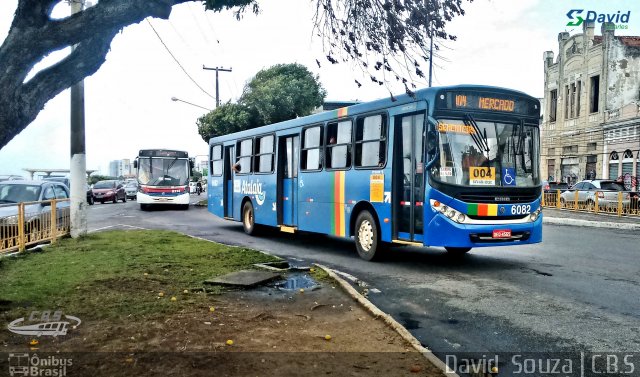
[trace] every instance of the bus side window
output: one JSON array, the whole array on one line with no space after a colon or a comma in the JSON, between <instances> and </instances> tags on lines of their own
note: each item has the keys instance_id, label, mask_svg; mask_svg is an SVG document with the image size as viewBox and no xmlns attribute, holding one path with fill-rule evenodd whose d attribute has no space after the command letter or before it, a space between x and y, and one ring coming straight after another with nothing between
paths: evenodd
<instances>
[{"instance_id":1,"label":"bus side window","mask_svg":"<svg viewBox=\"0 0 640 377\"><path fill-rule=\"evenodd\" d=\"M211 154L210 159L211 163L210 170L212 176L222 176L223 161L222 150L222 145L216 145L211 147Z\"/></svg>"},{"instance_id":2,"label":"bus side window","mask_svg":"<svg viewBox=\"0 0 640 377\"><path fill-rule=\"evenodd\" d=\"M251 162L253 151L253 139L246 139L238 142L237 153L237 160L238 170L239 174L248 174L252 172L251 166Z\"/></svg>"},{"instance_id":3,"label":"bus side window","mask_svg":"<svg viewBox=\"0 0 640 377\"><path fill-rule=\"evenodd\" d=\"M265 136L256 138L256 149L254 159L254 172L263 173L269 173L273 172L274 162L274 135L267 135Z\"/></svg>"},{"instance_id":4,"label":"bus side window","mask_svg":"<svg viewBox=\"0 0 640 377\"><path fill-rule=\"evenodd\" d=\"M313 171L322 170L322 162L320 158L320 152L322 148L322 126L313 126L303 130L303 147L301 153L301 164L302 170Z\"/></svg>"},{"instance_id":5,"label":"bus side window","mask_svg":"<svg viewBox=\"0 0 640 377\"><path fill-rule=\"evenodd\" d=\"M352 124L351 120L344 120L339 122L332 122L327 125L327 136L328 142L326 147L325 160L325 166L329 169L343 169L351 167L351 153L352 131Z\"/></svg>"},{"instance_id":6,"label":"bus side window","mask_svg":"<svg viewBox=\"0 0 640 377\"><path fill-rule=\"evenodd\" d=\"M386 116L379 114L358 119L356 127L355 140L355 167L383 167L386 161Z\"/></svg>"}]
</instances>

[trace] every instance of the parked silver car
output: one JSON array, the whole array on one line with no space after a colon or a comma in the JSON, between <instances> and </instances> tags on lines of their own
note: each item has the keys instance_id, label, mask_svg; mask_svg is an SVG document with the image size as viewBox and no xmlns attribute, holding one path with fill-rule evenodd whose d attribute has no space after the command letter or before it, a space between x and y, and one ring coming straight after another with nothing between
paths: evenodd
<instances>
[{"instance_id":1,"label":"parked silver car","mask_svg":"<svg viewBox=\"0 0 640 377\"><path fill-rule=\"evenodd\" d=\"M605 180L598 179L594 180L584 180L577 183L566 191L561 194L561 203L563 207L568 206L570 207L575 206L576 192L578 199L578 207L590 210L594 209L597 195L598 206L602 208L614 208L618 206L618 193L625 191L624 187L621 183L611 180ZM623 206L629 206L630 197L628 192L622 193L622 202Z\"/></svg>"},{"instance_id":2,"label":"parked silver car","mask_svg":"<svg viewBox=\"0 0 640 377\"><path fill-rule=\"evenodd\" d=\"M32 236L37 232L44 230L51 221L51 202L39 203L40 202L55 199L65 199L69 198L69 191L65 185L57 182L42 181L14 180L8 181L0 182L0 231L4 236L9 235L17 235L18 219L18 208L17 204L21 202L38 202L25 205L25 232L28 236ZM64 218L69 216L69 201L56 203L57 212L56 210L58 225L63 224Z\"/></svg>"}]
</instances>

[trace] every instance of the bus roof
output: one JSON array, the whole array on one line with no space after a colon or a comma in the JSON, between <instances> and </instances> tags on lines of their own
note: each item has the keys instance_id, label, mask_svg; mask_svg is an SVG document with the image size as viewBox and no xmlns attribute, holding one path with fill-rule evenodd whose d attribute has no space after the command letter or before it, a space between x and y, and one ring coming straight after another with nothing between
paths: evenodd
<instances>
[{"instance_id":1,"label":"bus roof","mask_svg":"<svg viewBox=\"0 0 640 377\"><path fill-rule=\"evenodd\" d=\"M472 92L475 91L516 96L526 100L538 102L538 99L520 91L500 87L481 85L455 85L453 86L447 86L427 88L415 91L413 96L406 94L384 98L367 102L360 103L347 107L347 111L344 115L355 115L373 112L421 100L427 100L431 111L434 107L434 100L439 93L443 92L460 91ZM211 145L230 140L240 139L256 135L265 134L287 129L324 122L342 117L340 113L341 109L337 109L294 119L219 136L210 139L209 145Z\"/></svg>"},{"instance_id":2,"label":"bus roof","mask_svg":"<svg viewBox=\"0 0 640 377\"><path fill-rule=\"evenodd\" d=\"M138 152L138 157L171 157L184 158L188 158L188 152L184 151L164 149L143 149Z\"/></svg>"}]
</instances>

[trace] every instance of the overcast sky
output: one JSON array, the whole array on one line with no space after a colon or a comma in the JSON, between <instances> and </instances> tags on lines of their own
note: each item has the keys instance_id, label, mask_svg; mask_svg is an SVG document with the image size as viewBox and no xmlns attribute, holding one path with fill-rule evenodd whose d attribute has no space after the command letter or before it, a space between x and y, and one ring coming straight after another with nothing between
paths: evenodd
<instances>
[{"instance_id":1,"label":"overcast sky","mask_svg":"<svg viewBox=\"0 0 640 377\"><path fill-rule=\"evenodd\" d=\"M300 63L318 75L328 93L327 100L371 100L388 96L388 90L366 79L349 64L332 65L323 57L321 40L312 37L313 2L305 0L258 0L262 10L260 15L246 14L243 20L237 21L230 12L216 13L204 11L201 3L189 3L174 7L170 20L148 19L171 52L198 85L193 83L167 51L146 20L126 28L113 40L106 62L97 73L85 80L87 168L107 174L109 161L135 157L140 148L166 148L187 150L192 156L207 154L207 145L198 134L195 120L207 110L181 102L170 101L174 97L210 109L215 108L215 72L202 70L202 66L232 68L232 72L221 72L219 78L220 102L237 101L245 84L259 70L280 63ZM543 97L543 52L550 49L557 55L557 34L562 31L581 32L582 28L568 28L566 14L571 8L610 13L631 11L629 30L616 30L616 35L640 35L640 2L631 1L567 0L475 0L472 4L464 3L466 15L455 19L447 29L459 39L448 43L439 52L446 58L435 62L434 85L487 84L517 89L538 97ZM28 175L22 168L69 168L69 91L65 91L49 102L34 122L0 151L0 174ZM18 0L1 0L0 5L0 40L5 40ZM69 6L64 3L55 9L55 15L62 17L69 14ZM404 93L403 86L392 87L393 93ZM354 79L364 84L360 89L355 85ZM61 54L52 54L51 59L59 59ZM596 35L601 31L597 23ZM318 68L316 58L323 65Z\"/></svg>"}]
</instances>

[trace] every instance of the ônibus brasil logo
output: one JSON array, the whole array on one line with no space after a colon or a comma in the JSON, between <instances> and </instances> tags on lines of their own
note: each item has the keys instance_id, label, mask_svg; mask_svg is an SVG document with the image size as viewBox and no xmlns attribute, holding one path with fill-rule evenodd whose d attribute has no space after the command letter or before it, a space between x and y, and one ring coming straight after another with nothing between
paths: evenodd
<instances>
[{"instance_id":1,"label":"\u00f4nibus brasil logo","mask_svg":"<svg viewBox=\"0 0 640 377\"><path fill-rule=\"evenodd\" d=\"M628 25L631 11L628 11L622 14L620 10L615 13L600 13L590 10L586 12L586 18L581 17L584 11L583 9L571 9L566 15L571 21L568 22L566 26L580 26L584 21L593 22L604 23L606 22L615 24L614 28L619 29L628 29Z\"/></svg>"}]
</instances>

